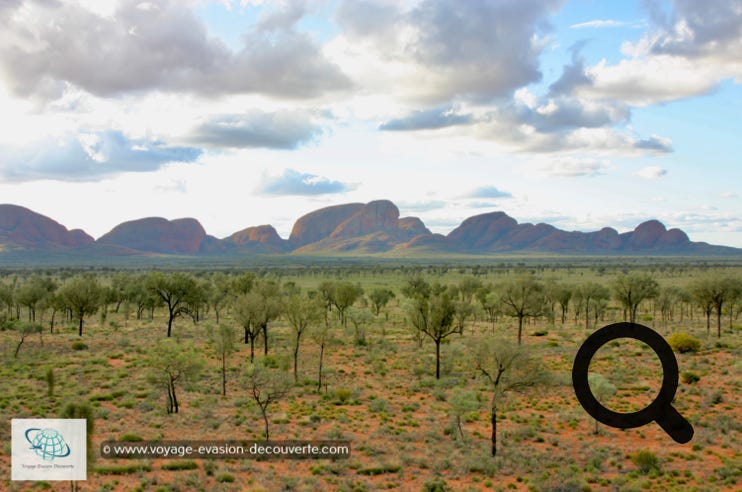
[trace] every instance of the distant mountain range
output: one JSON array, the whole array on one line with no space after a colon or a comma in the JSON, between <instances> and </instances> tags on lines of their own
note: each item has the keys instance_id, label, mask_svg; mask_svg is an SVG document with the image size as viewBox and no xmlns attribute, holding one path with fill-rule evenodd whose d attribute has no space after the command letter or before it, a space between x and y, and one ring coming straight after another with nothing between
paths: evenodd
<instances>
[{"instance_id":1,"label":"distant mountain range","mask_svg":"<svg viewBox=\"0 0 742 492\"><path fill-rule=\"evenodd\" d=\"M158 255L201 256L273 254L322 255L353 255L386 254L424 257L433 254L462 254L541 253L584 255L691 255L695 256L742 255L742 249L691 241L681 229L668 229L656 219L643 222L632 231L620 234L610 226L594 232L565 231L548 224L519 223L503 212L491 212L468 218L447 235L434 234L416 217L400 217L398 207L386 199L365 203L354 203L332 206L310 212L297 220L288 239L282 239L272 225L248 227L222 239L208 235L200 223L194 218L171 220L155 217L124 222L96 240L80 229L70 230L50 218L16 205L0 205L0 256L12 252L66 252L83 254L90 257Z\"/></svg>"}]
</instances>

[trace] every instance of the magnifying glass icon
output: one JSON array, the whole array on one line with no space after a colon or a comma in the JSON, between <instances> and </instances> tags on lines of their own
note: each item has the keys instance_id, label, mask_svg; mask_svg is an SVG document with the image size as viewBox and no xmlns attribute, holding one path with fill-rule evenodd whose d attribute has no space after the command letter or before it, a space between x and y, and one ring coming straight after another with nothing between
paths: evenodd
<instances>
[{"instance_id":1,"label":"magnifying glass icon","mask_svg":"<svg viewBox=\"0 0 742 492\"><path fill-rule=\"evenodd\" d=\"M590 335L577 352L572 371L573 386L578 400L585 410L596 420L606 425L622 429L640 427L654 421L674 440L679 443L687 443L693 438L694 430L690 423L671 405L678 386L678 378L679 374L677 361L671 348L661 335L650 328L636 323L621 322L605 326ZM592 358L601 346L617 338L631 338L643 342L652 348L660 359L663 370L663 383L658 395L648 406L639 411L631 413L617 413L603 406L593 395L588 382L588 369Z\"/></svg>"}]
</instances>

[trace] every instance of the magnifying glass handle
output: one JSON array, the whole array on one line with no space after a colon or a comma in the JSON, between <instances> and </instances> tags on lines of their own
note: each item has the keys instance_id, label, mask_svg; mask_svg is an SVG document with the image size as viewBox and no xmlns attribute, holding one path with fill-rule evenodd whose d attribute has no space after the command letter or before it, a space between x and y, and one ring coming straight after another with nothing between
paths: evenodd
<instances>
[{"instance_id":1,"label":"magnifying glass handle","mask_svg":"<svg viewBox=\"0 0 742 492\"><path fill-rule=\"evenodd\" d=\"M677 442L683 444L689 442L692 438L694 434L694 430L692 426L673 406L668 405L663 415L658 416L656 421L667 434Z\"/></svg>"}]
</instances>

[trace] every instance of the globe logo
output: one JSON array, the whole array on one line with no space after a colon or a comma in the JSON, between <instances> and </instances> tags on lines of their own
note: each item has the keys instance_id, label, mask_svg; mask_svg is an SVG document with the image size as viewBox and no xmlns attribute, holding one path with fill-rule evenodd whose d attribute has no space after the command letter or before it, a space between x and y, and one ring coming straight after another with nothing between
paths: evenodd
<instances>
[{"instance_id":1,"label":"globe logo","mask_svg":"<svg viewBox=\"0 0 742 492\"><path fill-rule=\"evenodd\" d=\"M65 441L62 435L56 430L47 428L48 429L30 428L25 433L25 439L31 444L31 448L38 456L47 461L52 461L56 458L66 457L70 455L70 447Z\"/></svg>"}]
</instances>

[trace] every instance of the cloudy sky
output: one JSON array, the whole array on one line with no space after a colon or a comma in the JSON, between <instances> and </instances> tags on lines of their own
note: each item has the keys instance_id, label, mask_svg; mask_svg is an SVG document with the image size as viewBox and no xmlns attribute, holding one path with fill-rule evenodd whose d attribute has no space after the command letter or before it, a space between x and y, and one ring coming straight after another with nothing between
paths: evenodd
<instances>
[{"instance_id":1,"label":"cloudy sky","mask_svg":"<svg viewBox=\"0 0 742 492\"><path fill-rule=\"evenodd\" d=\"M0 0L0 202L22 205L98 237L122 221L151 216L198 218L209 233L221 238L247 226L271 223L286 238L297 217L322 206L387 198L397 203L403 215L418 215L433 231L446 233L470 215L502 210L521 222L547 222L564 229L590 231L609 225L623 232L652 217L687 231L692 240L742 247L742 58L742 0L628 0L620 2L604 0L283 0Z\"/></svg>"}]
</instances>

